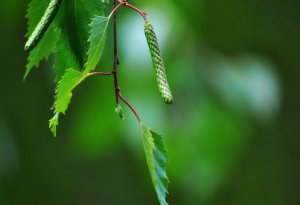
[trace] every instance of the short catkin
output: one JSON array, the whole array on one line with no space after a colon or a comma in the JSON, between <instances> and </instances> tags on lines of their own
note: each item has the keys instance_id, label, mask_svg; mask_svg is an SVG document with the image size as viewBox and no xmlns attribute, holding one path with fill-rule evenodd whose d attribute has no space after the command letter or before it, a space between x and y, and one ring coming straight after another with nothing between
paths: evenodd
<instances>
[{"instance_id":1,"label":"short catkin","mask_svg":"<svg viewBox=\"0 0 300 205\"><path fill-rule=\"evenodd\" d=\"M36 27L33 32L28 39L25 45L25 51L29 51L33 49L38 43L41 39L47 30L51 23L55 17L59 8L60 4L62 0L51 0L43 16Z\"/></svg>"},{"instance_id":2,"label":"short catkin","mask_svg":"<svg viewBox=\"0 0 300 205\"><path fill-rule=\"evenodd\" d=\"M146 21L145 24L144 30L147 41L151 55L154 68L155 68L156 75L156 79L158 84L159 90L165 103L170 104L173 102L173 99L171 91L168 82L165 68L161 53L159 47L156 36L153 26L148 22L150 21Z\"/></svg>"},{"instance_id":3,"label":"short catkin","mask_svg":"<svg viewBox=\"0 0 300 205\"><path fill-rule=\"evenodd\" d=\"M123 110L120 104L117 104L115 108L115 111L120 118L120 119L124 120L125 118L123 111Z\"/></svg>"}]
</instances>

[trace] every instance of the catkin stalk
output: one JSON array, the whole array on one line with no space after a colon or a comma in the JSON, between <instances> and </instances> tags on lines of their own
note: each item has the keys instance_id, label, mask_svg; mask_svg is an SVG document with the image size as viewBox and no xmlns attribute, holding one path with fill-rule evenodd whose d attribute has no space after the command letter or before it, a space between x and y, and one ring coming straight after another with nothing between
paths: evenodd
<instances>
[{"instance_id":1,"label":"catkin stalk","mask_svg":"<svg viewBox=\"0 0 300 205\"><path fill-rule=\"evenodd\" d=\"M173 102L173 99L171 91L168 82L165 68L161 53L159 47L156 36L153 26L148 22L150 21L146 21L145 24L144 30L147 41L151 55L154 68L155 68L156 75L156 79L158 84L159 90L165 103L170 104Z\"/></svg>"},{"instance_id":2,"label":"catkin stalk","mask_svg":"<svg viewBox=\"0 0 300 205\"><path fill-rule=\"evenodd\" d=\"M33 49L38 43L41 39L47 30L51 23L55 17L59 8L61 1L62 0L51 0L43 16L36 27L33 32L28 39L25 45L25 51L29 51Z\"/></svg>"}]
</instances>

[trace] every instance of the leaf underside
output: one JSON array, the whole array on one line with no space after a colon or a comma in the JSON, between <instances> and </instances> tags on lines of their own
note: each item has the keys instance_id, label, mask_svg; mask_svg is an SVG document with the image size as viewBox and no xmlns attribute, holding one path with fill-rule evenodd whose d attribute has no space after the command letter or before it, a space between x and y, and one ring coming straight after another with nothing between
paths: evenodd
<instances>
[{"instance_id":1,"label":"leaf underside","mask_svg":"<svg viewBox=\"0 0 300 205\"><path fill-rule=\"evenodd\" d=\"M166 199L168 184L169 181L166 173L166 169L168 161L167 155L164 144L163 143L162 136L154 132L148 127L144 125L141 125L142 132L145 152L148 166L151 176L154 187L160 203L162 205L167 205Z\"/></svg>"}]
</instances>

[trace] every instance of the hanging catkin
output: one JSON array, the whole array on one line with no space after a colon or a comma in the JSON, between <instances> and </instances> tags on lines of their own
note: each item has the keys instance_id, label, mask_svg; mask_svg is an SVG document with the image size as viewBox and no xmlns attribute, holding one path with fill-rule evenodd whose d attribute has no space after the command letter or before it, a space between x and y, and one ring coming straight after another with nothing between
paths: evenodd
<instances>
[{"instance_id":1,"label":"hanging catkin","mask_svg":"<svg viewBox=\"0 0 300 205\"><path fill-rule=\"evenodd\" d=\"M120 118L120 119L124 120L125 119L124 115L123 110L120 104L117 104L115 108L115 111Z\"/></svg>"},{"instance_id":2,"label":"hanging catkin","mask_svg":"<svg viewBox=\"0 0 300 205\"><path fill-rule=\"evenodd\" d=\"M173 99L171 91L168 82L167 78L164 64L160 50L158 44L155 32L153 26L149 23L150 22L146 20L144 30L145 28L145 34L149 48L151 54L153 65L155 69L156 75L156 79L158 84L159 90L165 103L170 104L173 102Z\"/></svg>"},{"instance_id":3,"label":"hanging catkin","mask_svg":"<svg viewBox=\"0 0 300 205\"><path fill-rule=\"evenodd\" d=\"M54 19L59 8L60 4L62 0L51 0L43 16L36 27L33 32L28 39L25 45L25 51L29 51L33 49L38 43L45 33L53 20Z\"/></svg>"}]
</instances>

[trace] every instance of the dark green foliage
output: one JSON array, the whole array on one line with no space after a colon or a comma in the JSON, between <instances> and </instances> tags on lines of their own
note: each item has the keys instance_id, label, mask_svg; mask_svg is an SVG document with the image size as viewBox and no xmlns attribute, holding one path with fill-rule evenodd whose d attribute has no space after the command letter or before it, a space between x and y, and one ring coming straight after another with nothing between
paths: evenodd
<instances>
[{"instance_id":1,"label":"dark green foliage","mask_svg":"<svg viewBox=\"0 0 300 205\"><path fill-rule=\"evenodd\" d=\"M87 53L89 49L90 45L89 41L91 28L90 26L92 19L96 16L102 16L103 14L102 8L103 6L101 1L97 0L66 0L61 3L61 8L58 14L57 19L55 22L61 31L61 36L58 42L59 49L56 53L56 60L55 64L56 72L60 75L56 77L58 81L68 68L73 68L80 71L83 71L88 58Z\"/></svg>"}]
</instances>

